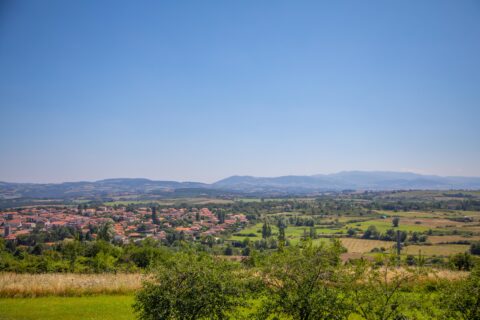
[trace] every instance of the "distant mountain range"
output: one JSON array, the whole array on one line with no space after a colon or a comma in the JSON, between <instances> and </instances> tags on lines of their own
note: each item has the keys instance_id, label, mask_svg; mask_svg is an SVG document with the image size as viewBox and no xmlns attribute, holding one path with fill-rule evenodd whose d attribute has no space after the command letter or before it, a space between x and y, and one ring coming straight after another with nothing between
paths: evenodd
<instances>
[{"instance_id":1,"label":"distant mountain range","mask_svg":"<svg viewBox=\"0 0 480 320\"><path fill-rule=\"evenodd\" d=\"M427 190L470 189L480 189L480 177L444 177L403 172L390 172L374 171L370 172L360 171L347 171L333 174L305 176L283 176L279 177L265 178L246 176L233 176L217 182L212 185L216 188L243 191L263 190L268 189L272 190L313 191L344 190L346 189L359 190L407 190L416 189Z\"/></svg>"},{"instance_id":2,"label":"distant mountain range","mask_svg":"<svg viewBox=\"0 0 480 320\"><path fill-rule=\"evenodd\" d=\"M353 190L438 190L461 189L480 190L480 177L446 177L400 172L388 172L374 171L370 172L358 171L347 171L333 174L305 176L260 177L246 176L232 176L211 184L195 182L157 181L146 179L110 179L91 182L71 182L52 184L14 183L0 182L0 199L22 198L62 198L116 196L120 195L137 194L166 195L179 192L181 190L183 194L201 194L212 195L221 192L246 193L276 193L301 194L328 191Z\"/></svg>"}]
</instances>

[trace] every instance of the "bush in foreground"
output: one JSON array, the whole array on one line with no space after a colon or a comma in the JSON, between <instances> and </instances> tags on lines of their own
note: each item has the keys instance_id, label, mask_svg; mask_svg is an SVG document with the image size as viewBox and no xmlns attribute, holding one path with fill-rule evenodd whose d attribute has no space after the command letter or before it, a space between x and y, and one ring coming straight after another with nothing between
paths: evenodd
<instances>
[{"instance_id":1,"label":"bush in foreground","mask_svg":"<svg viewBox=\"0 0 480 320\"><path fill-rule=\"evenodd\" d=\"M476 320L480 319L480 267L477 266L466 279L450 282L441 290L438 301L438 306L445 311L445 319L453 319Z\"/></svg>"},{"instance_id":2,"label":"bush in foreground","mask_svg":"<svg viewBox=\"0 0 480 320\"><path fill-rule=\"evenodd\" d=\"M307 243L302 247L291 247L268 257L262 270L265 287L265 299L263 299L258 318L267 319L272 315L294 319L308 320L313 319L347 319L352 312L352 306L348 301L349 297L344 287L346 274L341 272L340 252L342 252L342 248L338 242L334 242L331 246L314 247L311 243Z\"/></svg>"},{"instance_id":3,"label":"bush in foreground","mask_svg":"<svg viewBox=\"0 0 480 320\"><path fill-rule=\"evenodd\" d=\"M134 308L141 320L185 319L189 320L200 319L229 319L228 313L243 305L243 295L242 284L235 275L238 266L230 262L218 259L210 255L202 254L180 253L173 259L156 269L152 279L145 281L143 289L137 293Z\"/></svg>"}]
</instances>

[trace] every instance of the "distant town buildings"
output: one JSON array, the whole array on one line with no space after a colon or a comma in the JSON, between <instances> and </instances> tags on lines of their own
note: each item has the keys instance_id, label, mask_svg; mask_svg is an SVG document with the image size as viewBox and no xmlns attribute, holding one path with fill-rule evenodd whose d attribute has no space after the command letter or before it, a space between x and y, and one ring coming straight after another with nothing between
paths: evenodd
<instances>
[{"instance_id":1,"label":"distant town buildings","mask_svg":"<svg viewBox=\"0 0 480 320\"><path fill-rule=\"evenodd\" d=\"M73 207L31 207L8 211L0 213L0 236L9 241L15 241L20 235L27 235L35 231L47 231L57 227L73 227L84 235L109 222L113 227L114 241L126 243L149 238L160 240L165 239L168 233L175 233L194 240L209 235L218 235L225 232L239 230L249 222L244 214L229 214L221 213L217 215L206 208L193 208L189 210L182 208L168 208L159 210L147 208L142 208L127 210L127 207L120 207L102 206L94 208L80 209ZM89 235L94 239L97 235L93 233Z\"/></svg>"}]
</instances>

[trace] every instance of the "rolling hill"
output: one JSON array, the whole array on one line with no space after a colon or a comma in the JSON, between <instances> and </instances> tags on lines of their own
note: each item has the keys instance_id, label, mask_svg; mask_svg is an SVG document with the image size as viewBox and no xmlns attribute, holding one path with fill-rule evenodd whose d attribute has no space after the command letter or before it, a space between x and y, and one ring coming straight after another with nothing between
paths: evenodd
<instances>
[{"instance_id":1,"label":"rolling hill","mask_svg":"<svg viewBox=\"0 0 480 320\"><path fill-rule=\"evenodd\" d=\"M357 190L440 190L461 189L480 190L480 177L445 177L402 172L364 171L347 171L333 174L305 176L259 177L247 176L232 176L210 184L194 182L160 181L145 179L130 179L124 178L100 180L93 182L69 182L54 184L14 183L0 182L0 199L25 198L62 198L91 197L134 194L167 194L187 189L189 194L204 194L218 191L244 193L266 193L301 194L326 191Z\"/></svg>"}]
</instances>

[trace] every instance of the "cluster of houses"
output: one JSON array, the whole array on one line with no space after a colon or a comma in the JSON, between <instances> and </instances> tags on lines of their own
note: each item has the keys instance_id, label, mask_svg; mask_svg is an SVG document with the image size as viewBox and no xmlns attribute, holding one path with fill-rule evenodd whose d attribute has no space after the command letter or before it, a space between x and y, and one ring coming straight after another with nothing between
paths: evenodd
<instances>
[{"instance_id":1,"label":"cluster of houses","mask_svg":"<svg viewBox=\"0 0 480 320\"><path fill-rule=\"evenodd\" d=\"M141 240L149 237L158 240L165 239L169 233L178 234L194 240L210 235L214 236L227 232L240 230L249 222L244 214L214 213L207 208L194 208L190 209L180 208L170 208L157 210L149 208L127 209L127 207L116 207L104 206L83 209L72 207L53 207L32 207L0 212L0 235L8 241L15 241L20 236L29 234L35 231L47 231L56 227L72 227L84 234L89 234L94 239L97 235L90 232L107 223L112 227L113 240L125 243Z\"/></svg>"}]
</instances>

